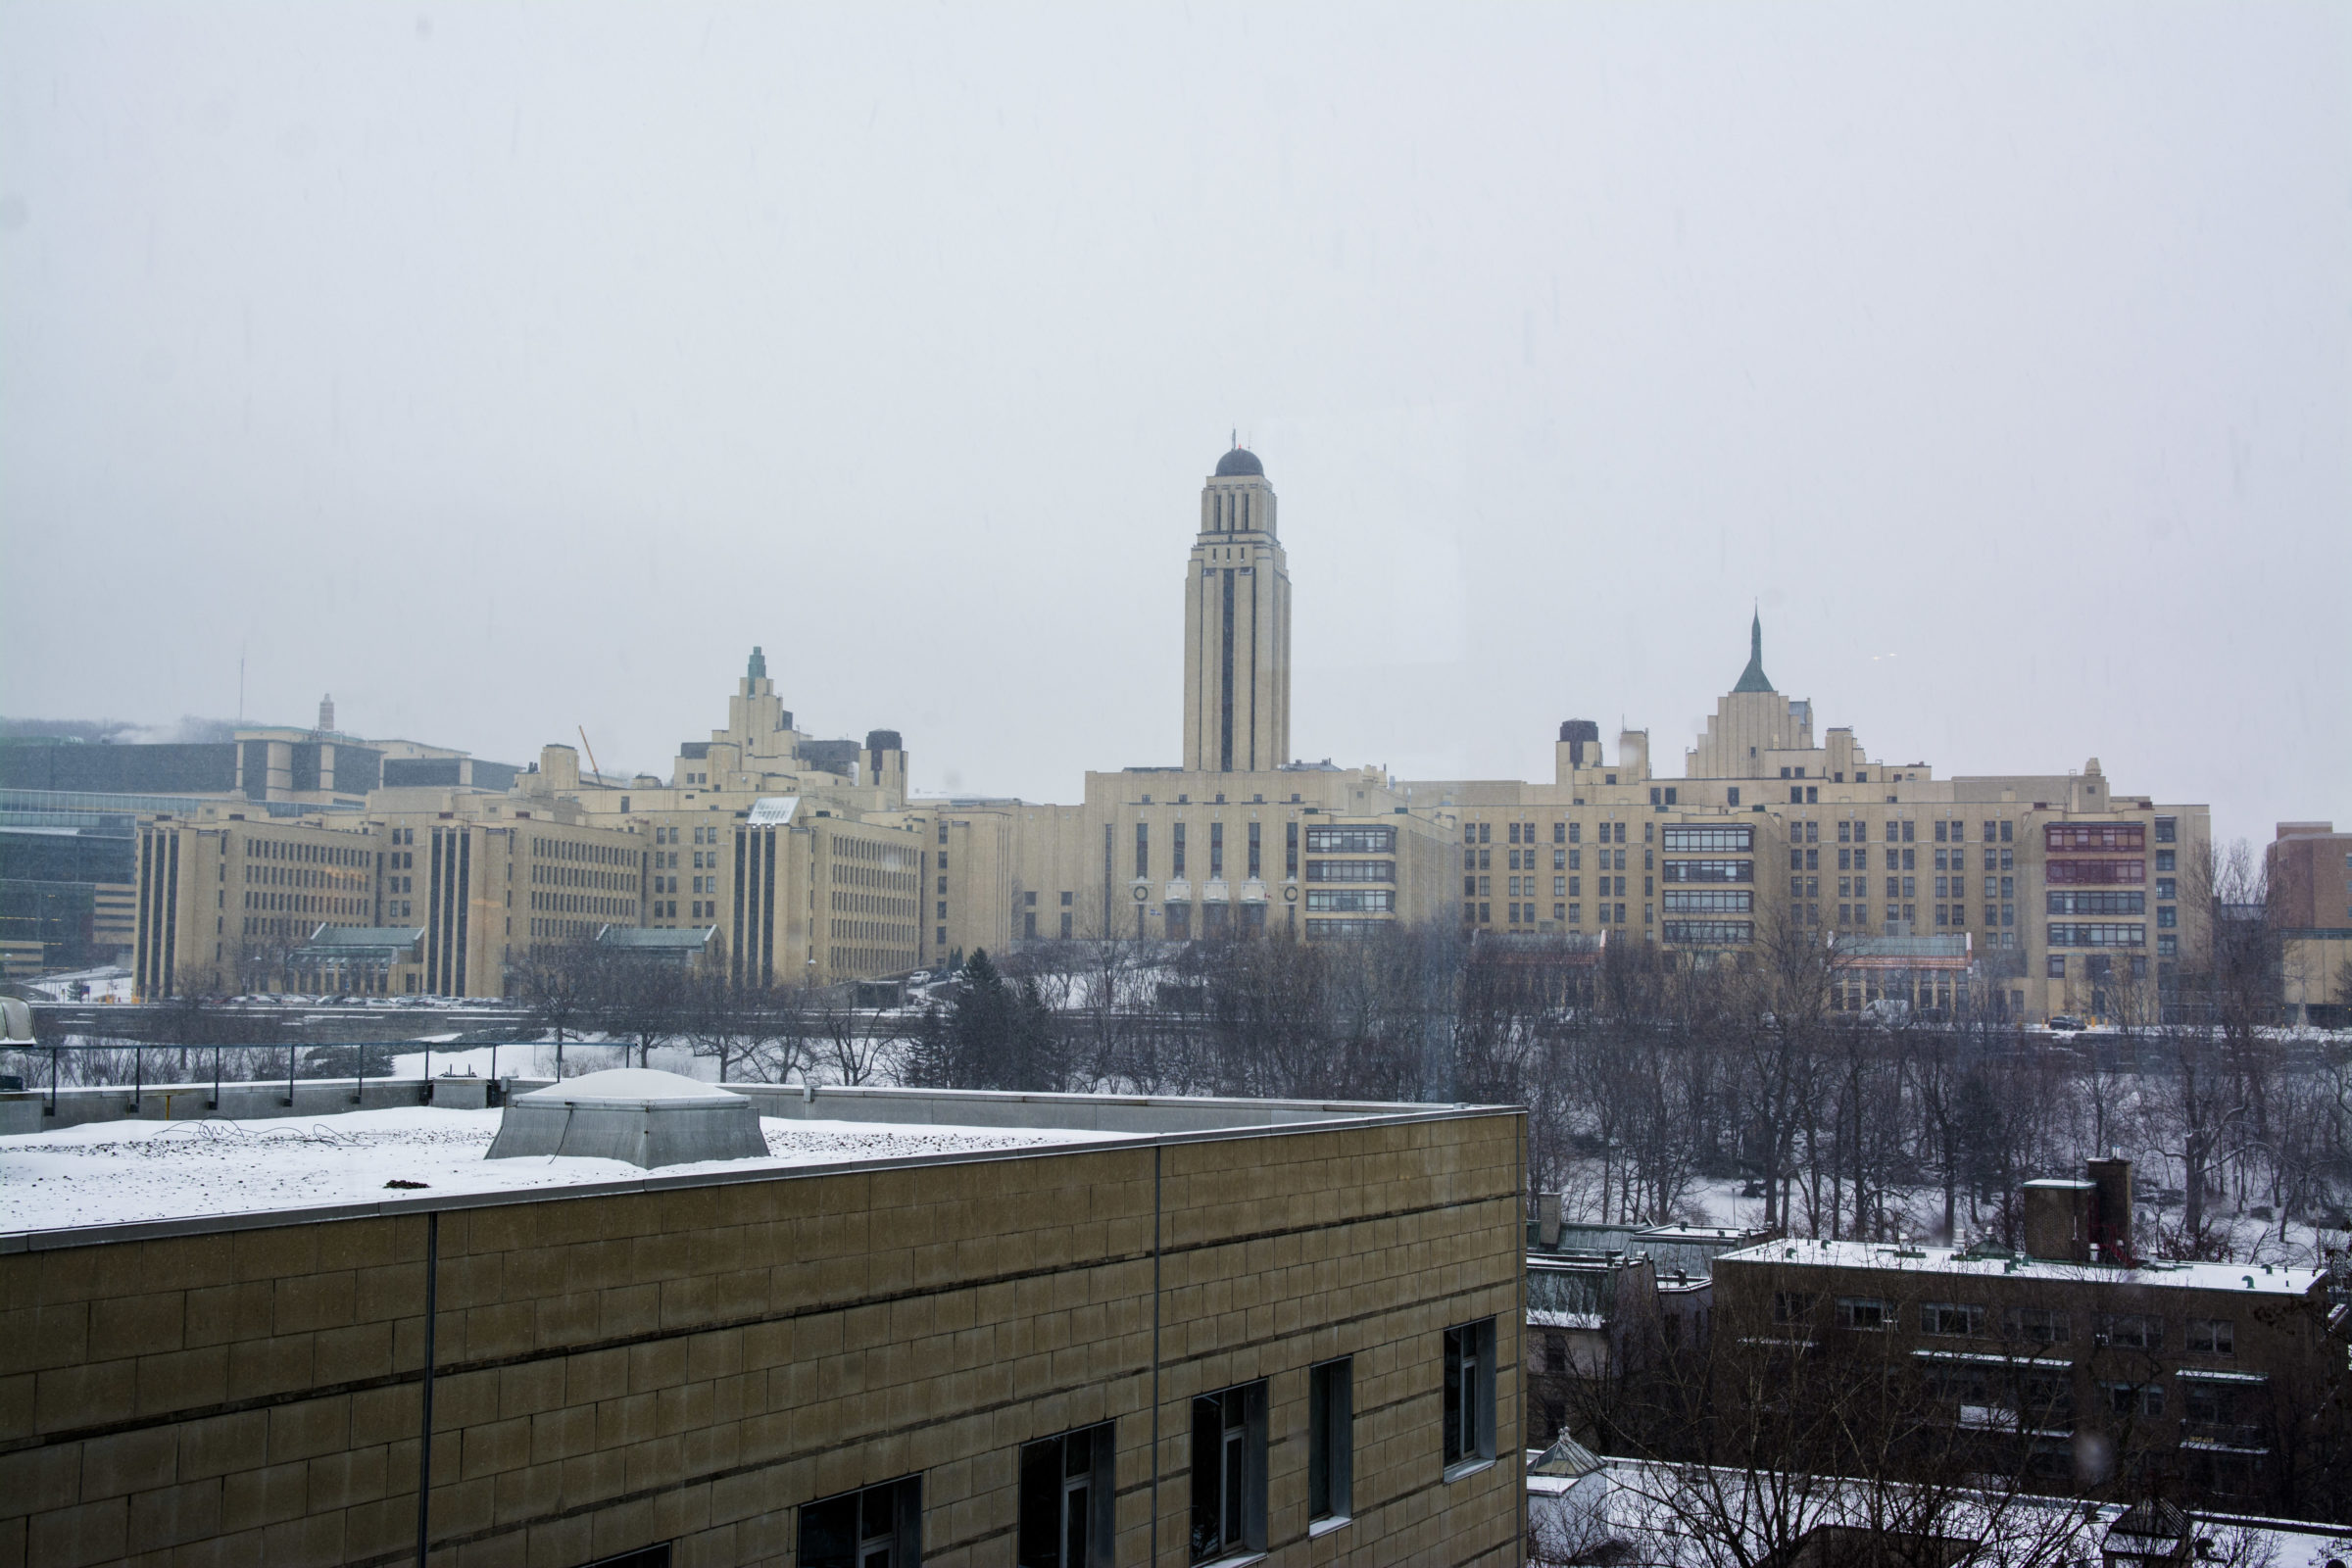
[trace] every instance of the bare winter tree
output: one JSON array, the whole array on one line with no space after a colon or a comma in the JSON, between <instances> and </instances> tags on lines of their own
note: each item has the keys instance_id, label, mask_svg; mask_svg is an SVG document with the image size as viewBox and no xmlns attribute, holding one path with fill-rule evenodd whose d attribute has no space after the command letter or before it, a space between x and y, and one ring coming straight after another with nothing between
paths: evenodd
<instances>
[{"instance_id":1,"label":"bare winter tree","mask_svg":"<svg viewBox=\"0 0 2352 1568\"><path fill-rule=\"evenodd\" d=\"M588 1016L606 1035L624 1042L635 1051L639 1067L649 1066L653 1047L686 1032L689 1023L687 971L683 965L664 955L624 950L600 956L593 969Z\"/></svg>"},{"instance_id":2,"label":"bare winter tree","mask_svg":"<svg viewBox=\"0 0 2352 1568\"><path fill-rule=\"evenodd\" d=\"M1756 1568L1802 1559L1943 1567L1962 1559L2030 1568L2066 1561L2079 1547L2080 1509L2050 1504L2048 1493L2072 1491L2071 1478L2041 1469L2031 1432L2047 1414L2036 1403L2057 1398L2056 1389L1966 1369L1956 1378L1925 1368L1890 1336L1838 1330L1806 1271L1792 1270L1767 1290L1719 1301L1713 1331L1697 1346L1656 1347L1613 1359L1611 1371L1578 1392L1606 1451L1650 1461L1616 1473L1622 1523L1645 1540L1672 1544L1671 1561L1712 1568ZM1892 1311L1917 1310L1917 1302L1889 1301Z\"/></svg>"},{"instance_id":3,"label":"bare winter tree","mask_svg":"<svg viewBox=\"0 0 2352 1568\"><path fill-rule=\"evenodd\" d=\"M807 1043L797 1010L773 990L735 982L717 965L687 980L684 1007L687 1033L696 1055L715 1058L720 1081L785 1083L795 1071L805 1072L808 1062Z\"/></svg>"},{"instance_id":4,"label":"bare winter tree","mask_svg":"<svg viewBox=\"0 0 2352 1568\"><path fill-rule=\"evenodd\" d=\"M595 1005L600 955L588 943L535 945L514 971L514 995L539 1029L552 1032L560 1048L568 1035L580 1033Z\"/></svg>"}]
</instances>

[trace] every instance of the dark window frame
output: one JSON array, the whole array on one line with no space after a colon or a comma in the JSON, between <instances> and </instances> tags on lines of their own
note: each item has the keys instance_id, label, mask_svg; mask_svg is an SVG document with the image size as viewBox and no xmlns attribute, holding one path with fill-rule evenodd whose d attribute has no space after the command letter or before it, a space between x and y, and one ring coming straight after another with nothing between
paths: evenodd
<instances>
[{"instance_id":1,"label":"dark window frame","mask_svg":"<svg viewBox=\"0 0 2352 1568\"><path fill-rule=\"evenodd\" d=\"M1079 1428L1023 1445L1020 1449L1015 1555L1016 1568L1108 1568L1114 1561L1116 1495L1116 1421Z\"/></svg>"},{"instance_id":2,"label":"dark window frame","mask_svg":"<svg viewBox=\"0 0 2352 1568\"><path fill-rule=\"evenodd\" d=\"M1344 1356L1312 1365L1309 1370L1308 1504L1309 1522L1343 1521L1352 1516L1352 1358Z\"/></svg>"},{"instance_id":3,"label":"dark window frame","mask_svg":"<svg viewBox=\"0 0 2352 1568\"><path fill-rule=\"evenodd\" d=\"M1445 1329L1442 1341L1442 1449L1446 1478L1449 1480L1495 1460L1496 1321L1490 1317Z\"/></svg>"},{"instance_id":4,"label":"dark window frame","mask_svg":"<svg viewBox=\"0 0 2352 1568\"><path fill-rule=\"evenodd\" d=\"M1196 1396L1192 1401L1192 1460L1190 1478L1190 1557L1194 1563L1210 1563L1267 1549L1267 1383L1262 1379Z\"/></svg>"}]
</instances>

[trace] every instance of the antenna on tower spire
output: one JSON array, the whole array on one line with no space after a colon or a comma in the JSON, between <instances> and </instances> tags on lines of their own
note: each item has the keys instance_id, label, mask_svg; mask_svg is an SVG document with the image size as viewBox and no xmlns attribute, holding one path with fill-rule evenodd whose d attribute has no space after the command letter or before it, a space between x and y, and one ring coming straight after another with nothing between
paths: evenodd
<instances>
[{"instance_id":1,"label":"antenna on tower spire","mask_svg":"<svg viewBox=\"0 0 2352 1568\"><path fill-rule=\"evenodd\" d=\"M1230 438L1232 446L1237 450L1239 446L1238 435L1238 426L1234 426Z\"/></svg>"}]
</instances>

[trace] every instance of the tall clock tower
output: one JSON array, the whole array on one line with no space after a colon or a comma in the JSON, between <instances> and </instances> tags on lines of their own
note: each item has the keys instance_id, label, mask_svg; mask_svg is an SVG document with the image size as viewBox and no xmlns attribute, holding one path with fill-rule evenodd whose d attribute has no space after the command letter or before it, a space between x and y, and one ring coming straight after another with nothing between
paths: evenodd
<instances>
[{"instance_id":1,"label":"tall clock tower","mask_svg":"<svg viewBox=\"0 0 2352 1568\"><path fill-rule=\"evenodd\" d=\"M1189 771L1241 772L1268 770L1290 760L1290 662L1291 594L1286 556L1277 536L1277 501L1257 456L1237 445L1220 459L1201 495L1200 533L1191 554L1186 587L1184 765Z\"/></svg>"}]
</instances>

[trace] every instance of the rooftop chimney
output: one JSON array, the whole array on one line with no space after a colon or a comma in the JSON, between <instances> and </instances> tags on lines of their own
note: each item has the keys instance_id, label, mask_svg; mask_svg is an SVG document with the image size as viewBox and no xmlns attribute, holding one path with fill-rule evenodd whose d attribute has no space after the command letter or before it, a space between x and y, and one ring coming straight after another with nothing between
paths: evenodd
<instances>
[{"instance_id":1,"label":"rooftop chimney","mask_svg":"<svg viewBox=\"0 0 2352 1568\"><path fill-rule=\"evenodd\" d=\"M319 732L332 732L335 727L333 702L330 694L322 696L319 706L317 727Z\"/></svg>"},{"instance_id":2,"label":"rooftop chimney","mask_svg":"<svg viewBox=\"0 0 2352 1568\"><path fill-rule=\"evenodd\" d=\"M2090 1258L2090 1212L2094 1184L2084 1180L2039 1179L2022 1184L2025 1251L2034 1258L2057 1261L2088 1262Z\"/></svg>"},{"instance_id":3,"label":"rooftop chimney","mask_svg":"<svg viewBox=\"0 0 2352 1568\"><path fill-rule=\"evenodd\" d=\"M2102 1260L2134 1267L2132 1244L2132 1169L2131 1161L2112 1152L2108 1158L2087 1160L2086 1173L2094 1189L2091 1200L2089 1235Z\"/></svg>"}]
</instances>

